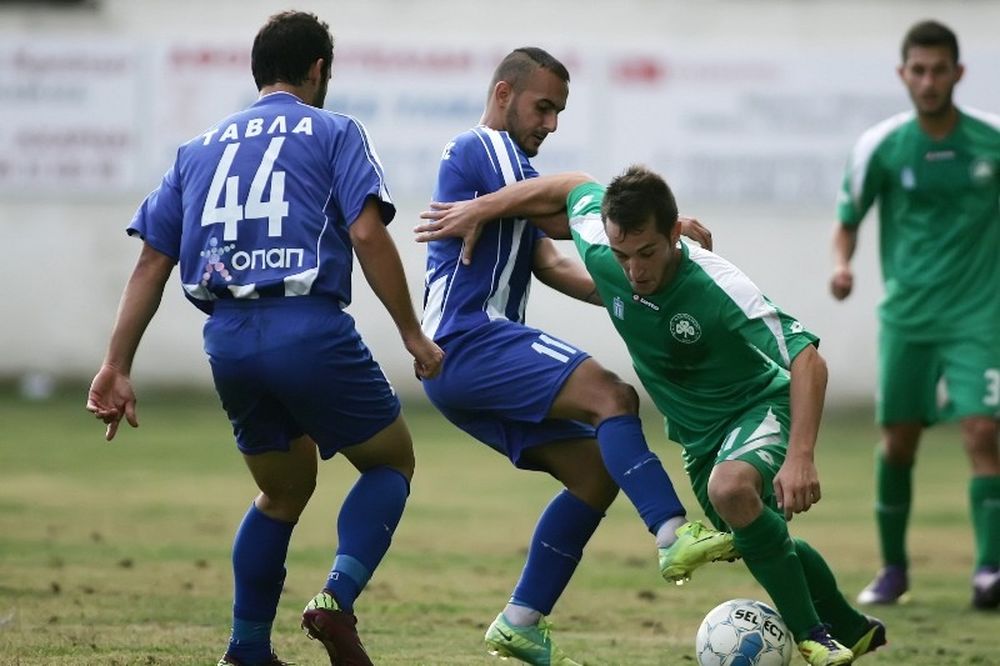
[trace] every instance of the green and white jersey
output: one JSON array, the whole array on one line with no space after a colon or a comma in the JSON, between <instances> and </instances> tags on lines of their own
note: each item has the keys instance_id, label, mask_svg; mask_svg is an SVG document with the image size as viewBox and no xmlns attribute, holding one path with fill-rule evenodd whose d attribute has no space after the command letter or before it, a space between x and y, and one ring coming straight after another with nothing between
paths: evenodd
<instances>
[{"instance_id":1,"label":"green and white jersey","mask_svg":"<svg viewBox=\"0 0 1000 666\"><path fill-rule=\"evenodd\" d=\"M667 422L669 438L683 445L687 459L705 455L717 448L731 428L729 424L752 407L768 401L788 403L790 362L808 345L818 343L818 338L804 329L802 325L772 304L745 274L723 258L697 246L681 242L682 261L672 281L657 293L644 298L634 293L623 270L612 253L599 213L605 188L592 182L576 187L568 197L571 231L577 248L603 299L612 321L627 346L637 375Z\"/></svg>"},{"instance_id":2,"label":"green and white jersey","mask_svg":"<svg viewBox=\"0 0 1000 666\"><path fill-rule=\"evenodd\" d=\"M880 308L881 319L917 339L937 340L994 330L1000 325L1000 117L963 108L955 130L945 140L933 141L921 128L914 112L899 114L876 125L861 136L850 155L838 203L839 220L843 225L857 227L878 198L881 264L886 294Z\"/></svg>"}]
</instances>

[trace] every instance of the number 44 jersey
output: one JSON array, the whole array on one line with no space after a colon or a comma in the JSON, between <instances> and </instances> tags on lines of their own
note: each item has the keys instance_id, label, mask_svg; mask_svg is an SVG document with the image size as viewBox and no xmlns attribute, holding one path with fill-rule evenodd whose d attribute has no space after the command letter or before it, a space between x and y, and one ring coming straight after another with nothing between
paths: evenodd
<instances>
[{"instance_id":1,"label":"number 44 jersey","mask_svg":"<svg viewBox=\"0 0 1000 666\"><path fill-rule=\"evenodd\" d=\"M185 294L196 306L209 314L216 299L319 295L329 297L344 307L350 302L352 251L348 229L357 218L369 196L377 198L384 223L390 222L395 212L379 160L364 127L356 119L310 106L289 93L277 92L263 96L247 109L232 115L180 147L175 160L160 184L142 203L127 230L158 251L178 261Z\"/></svg>"}]
</instances>

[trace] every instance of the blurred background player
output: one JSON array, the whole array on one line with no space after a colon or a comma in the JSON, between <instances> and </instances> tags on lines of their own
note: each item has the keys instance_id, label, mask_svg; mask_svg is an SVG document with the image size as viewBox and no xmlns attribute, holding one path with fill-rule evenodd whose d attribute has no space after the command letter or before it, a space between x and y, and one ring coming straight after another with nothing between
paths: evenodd
<instances>
[{"instance_id":1,"label":"blurred background player","mask_svg":"<svg viewBox=\"0 0 1000 666\"><path fill-rule=\"evenodd\" d=\"M524 568L508 604L486 631L488 651L534 664L575 664L552 642L546 617L566 587L592 535L621 486L657 541L661 574L668 580L686 581L693 569L711 560L735 558L730 537L684 519L685 512L660 461L647 447L638 416L639 397L634 389L568 342L523 323L532 274L550 287L585 302L600 304L594 283L580 264L562 255L553 242L523 218L505 217L491 223L474 249L465 254L461 240L450 239L429 243L422 327L449 355L440 376L422 384L432 403L456 426L508 457L518 468L548 472L566 487L549 504L537 523ZM569 75L564 65L540 48L516 48L500 62L492 79L481 124L455 138L444 149L433 200L446 202L472 198L537 175L529 160L557 125L557 117L567 103Z\"/></svg>"},{"instance_id":2,"label":"blurred background player","mask_svg":"<svg viewBox=\"0 0 1000 666\"><path fill-rule=\"evenodd\" d=\"M899 74L915 109L889 118L863 133L851 153L840 197L833 242L834 270L830 285L834 298L844 300L854 288L850 262L856 248L859 225L874 202L878 200L881 265L886 294L879 308L879 385L876 416L883 433L876 461L876 515L883 567L857 598L863 604L896 603L909 589L906 531L911 509L914 462L922 429L942 419L958 419L972 474L968 489L976 547L972 603L977 608L987 609L1000 607L1000 461L997 420L1000 411L1000 117L954 106L953 91L963 74L957 38L949 28L932 20L916 24L904 36ZM940 409L937 388L943 381L948 401Z\"/></svg>"},{"instance_id":3,"label":"blurred background player","mask_svg":"<svg viewBox=\"0 0 1000 666\"><path fill-rule=\"evenodd\" d=\"M667 422L669 438L682 445L686 470L699 503L718 529L732 529L736 546L751 573L766 590L791 631L805 660L814 666L847 664L885 644L885 625L854 610L839 591L834 575L822 556L805 541L791 537L786 522L822 498L814 457L827 380L827 365L816 349L819 339L769 301L737 267L707 250L681 242L674 194L660 176L642 167L632 167L604 188L581 174L563 174L524 181L471 201L442 207L425 215L437 221L425 226L427 235L461 234L461 230L501 215L521 215L553 221L545 228L554 238L571 234L614 324L626 344L638 376ZM559 210L569 211L569 223L548 216Z\"/></svg>"},{"instance_id":4,"label":"blurred background player","mask_svg":"<svg viewBox=\"0 0 1000 666\"><path fill-rule=\"evenodd\" d=\"M260 491L239 526L233 547L235 590L231 639L219 666L282 665L271 649L270 634L285 576L284 564L293 527L316 486L317 454L325 460L340 452L362 473L342 505L337 526L339 546L329 578L303 613L303 628L326 647L333 665L371 664L356 633L353 603L385 554L404 508L414 465L411 440L394 393L344 309L350 302L352 247L368 281L392 317L421 378L436 374L443 352L421 332L397 252L385 226L396 212L366 129L354 118L322 110L333 61L333 41L326 24L308 13L286 12L272 16L253 40L251 65L261 98L182 146L161 184L142 203L127 231L143 239L140 257L122 298L106 358L90 389L87 408L107 424L107 439L113 439L122 416L137 427L130 369L140 339L158 307L166 280L177 262L186 297L209 316L203 333L218 395L232 423L237 444Z\"/></svg>"}]
</instances>

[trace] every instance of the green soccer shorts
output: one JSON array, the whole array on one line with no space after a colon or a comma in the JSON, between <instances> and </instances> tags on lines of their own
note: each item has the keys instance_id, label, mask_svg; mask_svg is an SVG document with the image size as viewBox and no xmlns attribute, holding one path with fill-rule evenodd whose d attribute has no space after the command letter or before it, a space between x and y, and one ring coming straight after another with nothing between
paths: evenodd
<instances>
[{"instance_id":1,"label":"green soccer shorts","mask_svg":"<svg viewBox=\"0 0 1000 666\"><path fill-rule=\"evenodd\" d=\"M876 400L876 420L881 425L915 422L930 425L943 420L961 419L972 416L1000 417L1000 340L997 333L966 336L949 340L931 341L916 340L894 328L882 325L879 335L879 382Z\"/></svg>"},{"instance_id":2,"label":"green soccer shorts","mask_svg":"<svg viewBox=\"0 0 1000 666\"><path fill-rule=\"evenodd\" d=\"M728 531L729 527L720 517L709 501L708 490L708 480L715 466L726 461L738 460L748 463L758 471L762 478L761 498L766 506L777 509L777 504L773 489L773 479L784 462L788 445L789 421L789 408L787 402L771 402L757 405L745 412L733 421L724 440L712 454L688 460L685 467L694 493L706 516L718 530Z\"/></svg>"}]
</instances>

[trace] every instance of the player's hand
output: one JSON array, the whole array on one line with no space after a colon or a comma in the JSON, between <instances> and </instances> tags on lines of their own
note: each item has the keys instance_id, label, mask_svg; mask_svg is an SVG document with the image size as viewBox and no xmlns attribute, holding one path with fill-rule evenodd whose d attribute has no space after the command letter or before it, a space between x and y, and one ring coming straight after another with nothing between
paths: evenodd
<instances>
[{"instance_id":1,"label":"player's hand","mask_svg":"<svg viewBox=\"0 0 1000 666\"><path fill-rule=\"evenodd\" d=\"M681 226L681 234L686 237L696 241L705 249L711 251L713 248L711 231L696 219L684 216L678 216L678 222Z\"/></svg>"},{"instance_id":2,"label":"player's hand","mask_svg":"<svg viewBox=\"0 0 1000 666\"><path fill-rule=\"evenodd\" d=\"M107 425L105 437L110 442L116 435L120 421L124 417L132 427L139 427L136 412L136 398L128 375L109 365L103 365L93 380L89 389L86 409Z\"/></svg>"},{"instance_id":3,"label":"player's hand","mask_svg":"<svg viewBox=\"0 0 1000 666\"><path fill-rule=\"evenodd\" d=\"M830 287L831 293L836 300L843 300L849 296L853 288L853 274L849 266L841 266L834 269L830 282Z\"/></svg>"},{"instance_id":4,"label":"player's hand","mask_svg":"<svg viewBox=\"0 0 1000 666\"><path fill-rule=\"evenodd\" d=\"M404 340L405 346L414 359L414 370L418 379L430 379L439 374L444 357L444 353L438 345L421 332L417 335L411 337Z\"/></svg>"},{"instance_id":5,"label":"player's hand","mask_svg":"<svg viewBox=\"0 0 1000 666\"><path fill-rule=\"evenodd\" d=\"M419 217L429 221L414 228L417 242L425 242L447 238L459 238L463 239L462 263L466 265L471 264L473 251L487 220L482 219L476 212L476 199L446 203L430 202L430 209L421 213Z\"/></svg>"},{"instance_id":6,"label":"player's hand","mask_svg":"<svg viewBox=\"0 0 1000 666\"><path fill-rule=\"evenodd\" d=\"M773 485L778 507L783 510L786 520L790 521L795 513L808 511L810 507L821 499L821 490L816 467L812 460L793 456L788 457L774 478Z\"/></svg>"}]
</instances>

